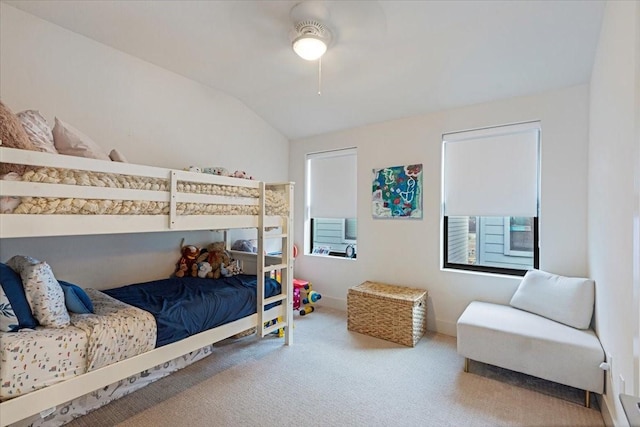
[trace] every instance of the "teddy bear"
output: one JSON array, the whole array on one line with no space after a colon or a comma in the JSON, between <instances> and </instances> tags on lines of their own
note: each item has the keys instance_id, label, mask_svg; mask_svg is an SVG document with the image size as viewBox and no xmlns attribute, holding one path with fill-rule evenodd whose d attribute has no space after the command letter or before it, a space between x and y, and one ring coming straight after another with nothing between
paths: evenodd
<instances>
[{"instance_id":1,"label":"teddy bear","mask_svg":"<svg viewBox=\"0 0 640 427\"><path fill-rule=\"evenodd\" d=\"M177 264L175 275L177 277L191 276L193 277L197 276L197 265L196 261L200 253L200 251L196 246L192 245L187 245L182 247L181 252L182 255L180 259ZM194 271L194 265L196 266Z\"/></svg>"},{"instance_id":2,"label":"teddy bear","mask_svg":"<svg viewBox=\"0 0 640 427\"><path fill-rule=\"evenodd\" d=\"M200 167L194 166L190 166L184 170L197 173L202 173L202 171Z\"/></svg>"},{"instance_id":3,"label":"teddy bear","mask_svg":"<svg viewBox=\"0 0 640 427\"><path fill-rule=\"evenodd\" d=\"M212 266L212 277L216 279L221 276L221 267L227 266L231 262L231 258L229 254L225 248L225 242L214 242L209 244L206 249L207 257L206 261Z\"/></svg>"}]
</instances>

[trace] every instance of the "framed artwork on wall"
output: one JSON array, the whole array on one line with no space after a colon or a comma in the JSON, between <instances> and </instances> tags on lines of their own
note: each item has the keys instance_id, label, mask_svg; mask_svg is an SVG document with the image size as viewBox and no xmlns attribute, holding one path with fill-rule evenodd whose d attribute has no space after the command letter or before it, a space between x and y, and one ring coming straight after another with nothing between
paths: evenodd
<instances>
[{"instance_id":1,"label":"framed artwork on wall","mask_svg":"<svg viewBox=\"0 0 640 427\"><path fill-rule=\"evenodd\" d=\"M393 166L380 169L373 169L372 198L372 215L374 219L385 218L403 218L422 219L422 164L413 164L405 166Z\"/></svg>"}]
</instances>

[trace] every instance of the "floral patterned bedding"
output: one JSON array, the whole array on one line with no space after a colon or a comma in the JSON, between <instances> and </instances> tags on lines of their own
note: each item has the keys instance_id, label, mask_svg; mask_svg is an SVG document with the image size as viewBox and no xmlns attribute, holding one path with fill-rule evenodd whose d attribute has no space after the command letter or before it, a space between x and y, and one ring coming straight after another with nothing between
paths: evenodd
<instances>
[{"instance_id":1,"label":"floral patterned bedding","mask_svg":"<svg viewBox=\"0 0 640 427\"><path fill-rule=\"evenodd\" d=\"M151 314L117 300L99 291L92 289L85 289L93 302L95 310L95 314L71 314L71 326L59 329L53 328L37 327L35 331L0 332L0 400L6 400L59 382L98 368L153 349L156 341L156 327L155 320Z\"/></svg>"}]
</instances>

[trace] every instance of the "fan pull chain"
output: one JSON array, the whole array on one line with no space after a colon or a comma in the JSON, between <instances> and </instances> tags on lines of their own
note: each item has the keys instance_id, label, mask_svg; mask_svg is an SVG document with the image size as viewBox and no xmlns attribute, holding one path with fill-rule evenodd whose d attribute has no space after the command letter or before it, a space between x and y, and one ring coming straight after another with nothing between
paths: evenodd
<instances>
[{"instance_id":1,"label":"fan pull chain","mask_svg":"<svg viewBox=\"0 0 640 427\"><path fill-rule=\"evenodd\" d=\"M322 60L321 56L318 60L318 93L317 91L318 96L321 96L322 92L322 84L321 80L322 72L322 67L321 62L322 64Z\"/></svg>"}]
</instances>

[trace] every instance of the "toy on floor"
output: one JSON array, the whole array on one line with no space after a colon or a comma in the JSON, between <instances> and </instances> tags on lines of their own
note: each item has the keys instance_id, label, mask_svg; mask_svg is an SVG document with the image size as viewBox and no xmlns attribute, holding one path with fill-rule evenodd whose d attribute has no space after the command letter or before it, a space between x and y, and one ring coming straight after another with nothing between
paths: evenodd
<instances>
[{"instance_id":1,"label":"toy on floor","mask_svg":"<svg viewBox=\"0 0 640 427\"><path fill-rule=\"evenodd\" d=\"M312 312L316 309L312 305L321 298L321 294L312 290L312 286L310 282L298 279L293 279L293 285L294 289L293 296L293 306L294 310L299 310L299 314L303 316Z\"/></svg>"},{"instance_id":2,"label":"toy on floor","mask_svg":"<svg viewBox=\"0 0 640 427\"><path fill-rule=\"evenodd\" d=\"M275 325L281 322L282 322L282 317L279 317L266 322L265 321L264 326L267 327L273 325ZM280 328L270 333L276 335L277 334L279 338L285 337L284 336L284 328Z\"/></svg>"}]
</instances>

